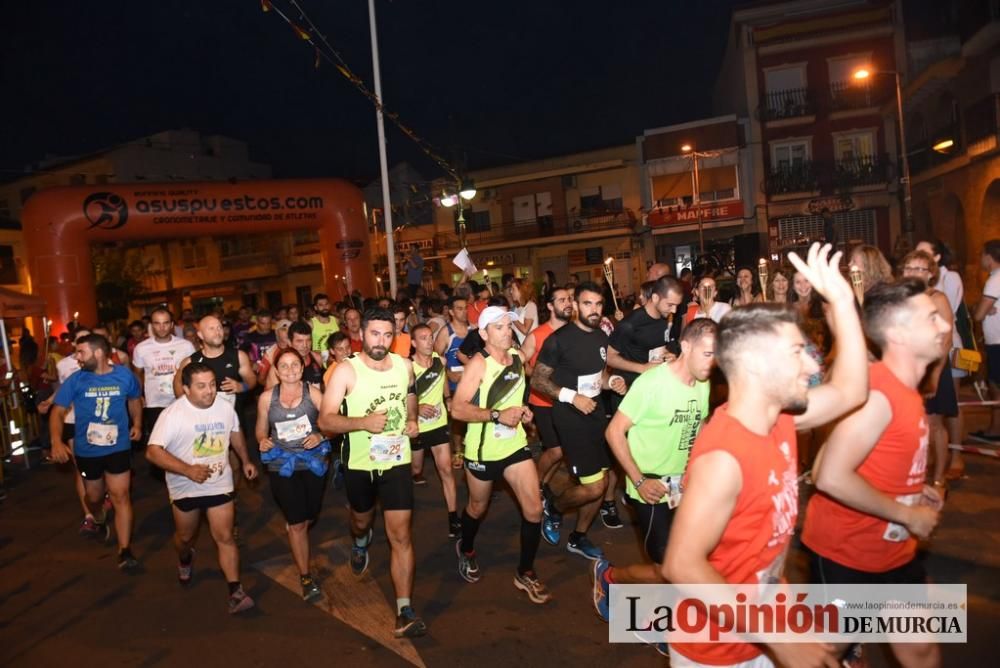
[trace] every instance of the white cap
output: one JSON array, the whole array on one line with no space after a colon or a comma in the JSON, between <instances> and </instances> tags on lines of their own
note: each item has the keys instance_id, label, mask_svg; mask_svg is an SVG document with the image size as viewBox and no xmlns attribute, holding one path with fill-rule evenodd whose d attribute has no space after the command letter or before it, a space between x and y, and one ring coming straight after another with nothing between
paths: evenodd
<instances>
[{"instance_id":1,"label":"white cap","mask_svg":"<svg viewBox=\"0 0 1000 668\"><path fill-rule=\"evenodd\" d=\"M481 312L478 321L478 329L484 329L490 324L496 323L505 317L509 316L512 322L521 322L520 318L515 312L506 310L506 308L498 306L489 306Z\"/></svg>"}]
</instances>

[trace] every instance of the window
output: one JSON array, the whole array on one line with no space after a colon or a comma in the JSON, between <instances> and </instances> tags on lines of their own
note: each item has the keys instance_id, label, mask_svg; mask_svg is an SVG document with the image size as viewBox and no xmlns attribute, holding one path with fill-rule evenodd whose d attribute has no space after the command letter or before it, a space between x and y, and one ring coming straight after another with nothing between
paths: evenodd
<instances>
[{"instance_id":1,"label":"window","mask_svg":"<svg viewBox=\"0 0 1000 668\"><path fill-rule=\"evenodd\" d=\"M483 232L491 230L489 210L487 209L479 211L472 209L464 209L463 214L467 232ZM458 212L455 208L454 213L455 233L459 234Z\"/></svg>"},{"instance_id":2,"label":"window","mask_svg":"<svg viewBox=\"0 0 1000 668\"><path fill-rule=\"evenodd\" d=\"M623 210L623 200L620 184L610 184L580 189L580 210L582 215L590 215L611 212L619 212Z\"/></svg>"},{"instance_id":3,"label":"window","mask_svg":"<svg viewBox=\"0 0 1000 668\"><path fill-rule=\"evenodd\" d=\"M230 237L219 239L218 244L221 258L239 257L252 256L269 252L272 240L270 237L262 237L253 236L249 237Z\"/></svg>"},{"instance_id":4,"label":"window","mask_svg":"<svg viewBox=\"0 0 1000 668\"><path fill-rule=\"evenodd\" d=\"M836 135L834 137L834 144L835 156L837 161L849 161L872 156L874 153L874 134L870 131Z\"/></svg>"},{"instance_id":5,"label":"window","mask_svg":"<svg viewBox=\"0 0 1000 668\"><path fill-rule=\"evenodd\" d=\"M864 54L852 54L828 59L829 79L831 86L838 84L862 86L865 84L854 79L854 73L860 69L871 67L871 53Z\"/></svg>"},{"instance_id":6,"label":"window","mask_svg":"<svg viewBox=\"0 0 1000 668\"><path fill-rule=\"evenodd\" d=\"M786 66L765 70L765 85L767 93L773 93L790 90L806 88L806 75L804 65L798 64L799 65Z\"/></svg>"},{"instance_id":7,"label":"window","mask_svg":"<svg viewBox=\"0 0 1000 668\"><path fill-rule=\"evenodd\" d=\"M182 261L182 268L187 269L205 268L208 266L206 248L201 244L196 243L192 245L183 245L181 249Z\"/></svg>"},{"instance_id":8,"label":"window","mask_svg":"<svg viewBox=\"0 0 1000 668\"><path fill-rule=\"evenodd\" d=\"M785 171L800 167L809 160L809 142L806 140L798 140L798 141L772 145L772 169L776 170Z\"/></svg>"},{"instance_id":9,"label":"window","mask_svg":"<svg viewBox=\"0 0 1000 668\"><path fill-rule=\"evenodd\" d=\"M318 230L299 230L292 233L293 246L300 246L318 243L319 239Z\"/></svg>"},{"instance_id":10,"label":"window","mask_svg":"<svg viewBox=\"0 0 1000 668\"><path fill-rule=\"evenodd\" d=\"M834 223L841 227L843 236L847 243L853 245L860 244L877 245L877 230L876 213L874 209L865 209L852 211L833 213ZM812 240L816 240L824 235L822 216L796 216L779 219L779 242L782 246L799 245L806 245Z\"/></svg>"}]
</instances>

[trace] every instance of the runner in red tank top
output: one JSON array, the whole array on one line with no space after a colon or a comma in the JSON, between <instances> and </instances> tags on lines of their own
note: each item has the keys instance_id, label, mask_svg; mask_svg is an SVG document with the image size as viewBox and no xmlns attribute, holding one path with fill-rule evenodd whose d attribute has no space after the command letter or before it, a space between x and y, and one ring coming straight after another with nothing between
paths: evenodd
<instances>
[{"instance_id":1,"label":"runner in red tank top","mask_svg":"<svg viewBox=\"0 0 1000 668\"><path fill-rule=\"evenodd\" d=\"M669 582L703 584L775 582L783 578L783 561L797 521L797 473L796 430L810 429L835 419L864 402L868 384L865 342L854 303L853 292L838 270L841 252L828 259L831 246L812 245L805 263L793 253L788 258L830 303L839 350L830 382L809 390L808 377L819 369L806 350L795 311L776 304L755 304L733 310L722 319L716 341L716 359L729 381L729 403L719 409L696 439L688 465L683 499L675 516L663 566L663 575ZM749 642L730 644L673 643L670 648L671 666L772 666L762 647ZM838 666L832 646L811 644L775 644L767 650L780 665Z\"/></svg>"},{"instance_id":2,"label":"runner in red tank top","mask_svg":"<svg viewBox=\"0 0 1000 668\"><path fill-rule=\"evenodd\" d=\"M543 451L537 462L538 477L544 489L555 470L555 466L563 457L562 451L552 419L552 401L532 388L529 398L529 403L534 414L534 422L542 444ZM573 316L573 297L570 291L563 288L556 288L551 291L548 297L547 306L550 316L546 322L527 335L520 351L528 361L525 372L530 377L545 341L551 334L570 321Z\"/></svg>"},{"instance_id":3,"label":"runner in red tank top","mask_svg":"<svg viewBox=\"0 0 1000 668\"><path fill-rule=\"evenodd\" d=\"M809 502L802 540L814 553L812 559L813 581L825 583L868 584L915 584L927 581L921 564L916 559L917 539L927 539L937 523L943 500L935 488L925 484L928 442L928 424L918 386L927 369L942 356L943 341L950 338L950 325L942 318L923 281L908 278L894 284L879 284L865 293L864 322L867 335L882 351L881 361L871 366L871 390L866 405L838 424L819 454L812 473L819 492ZM941 658L935 644L892 644L893 652L903 666L939 666Z\"/></svg>"}]
</instances>

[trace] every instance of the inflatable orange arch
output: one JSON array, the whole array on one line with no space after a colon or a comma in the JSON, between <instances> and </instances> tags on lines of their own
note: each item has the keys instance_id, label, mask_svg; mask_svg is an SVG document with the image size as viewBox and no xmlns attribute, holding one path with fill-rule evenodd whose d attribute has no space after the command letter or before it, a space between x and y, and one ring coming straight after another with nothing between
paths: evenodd
<instances>
[{"instance_id":1,"label":"inflatable orange arch","mask_svg":"<svg viewBox=\"0 0 1000 668\"><path fill-rule=\"evenodd\" d=\"M237 235L318 229L325 289L331 295L342 292L333 276L344 276L348 285L368 296L375 293L370 244L362 192L358 187L340 179L230 182L187 182L115 184L44 189L31 196L21 214L33 292L46 300L48 316L52 321L52 333L59 334L78 310L80 322L91 324L97 319L94 276L90 252L91 243L142 240L162 240L203 236Z\"/></svg>"}]
</instances>

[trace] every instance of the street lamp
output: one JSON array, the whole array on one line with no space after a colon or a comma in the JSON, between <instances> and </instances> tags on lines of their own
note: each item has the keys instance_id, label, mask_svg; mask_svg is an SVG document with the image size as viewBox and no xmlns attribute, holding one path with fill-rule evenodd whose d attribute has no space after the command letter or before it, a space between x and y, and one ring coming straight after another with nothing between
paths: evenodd
<instances>
[{"instance_id":1,"label":"street lamp","mask_svg":"<svg viewBox=\"0 0 1000 668\"><path fill-rule=\"evenodd\" d=\"M877 71L862 67L854 72L853 77L856 81L865 81L875 75L890 75L894 76L897 111L897 120L899 128L900 150L903 171L902 182L904 187L903 194L904 212L903 231L908 241L912 246L913 239L912 200L910 173L905 134L900 72L893 70L883 70Z\"/></svg>"},{"instance_id":2,"label":"street lamp","mask_svg":"<svg viewBox=\"0 0 1000 668\"><path fill-rule=\"evenodd\" d=\"M701 152L694 150L693 144L685 143L680 147L683 154L692 159L693 187L693 204L696 208L699 239L699 254L703 256L705 252L703 228L703 222L700 197L699 158L714 157L718 156L719 152Z\"/></svg>"},{"instance_id":3,"label":"street lamp","mask_svg":"<svg viewBox=\"0 0 1000 668\"><path fill-rule=\"evenodd\" d=\"M466 228L464 216L464 208L463 201L471 201L476 196L477 192L474 183L471 179L463 179L457 183L456 191L452 192L442 192L442 196L439 201L441 205L447 208L458 206L458 219L460 242L461 248L466 248Z\"/></svg>"}]
</instances>

